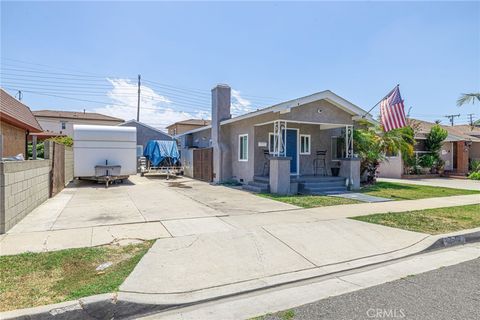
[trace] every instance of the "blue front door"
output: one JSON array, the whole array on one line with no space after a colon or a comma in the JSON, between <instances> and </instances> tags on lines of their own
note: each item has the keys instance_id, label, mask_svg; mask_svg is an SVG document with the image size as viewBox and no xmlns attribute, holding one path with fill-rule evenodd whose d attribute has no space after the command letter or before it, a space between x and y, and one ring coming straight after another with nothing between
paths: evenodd
<instances>
[{"instance_id":1,"label":"blue front door","mask_svg":"<svg viewBox=\"0 0 480 320\"><path fill-rule=\"evenodd\" d=\"M297 138L298 131L293 129L287 129L286 140L285 139L286 143L285 142L286 148L286 155L287 157L291 157L290 168L290 173L295 174L297 173L297 165L298 149L297 151L298 145L298 136Z\"/></svg>"}]
</instances>

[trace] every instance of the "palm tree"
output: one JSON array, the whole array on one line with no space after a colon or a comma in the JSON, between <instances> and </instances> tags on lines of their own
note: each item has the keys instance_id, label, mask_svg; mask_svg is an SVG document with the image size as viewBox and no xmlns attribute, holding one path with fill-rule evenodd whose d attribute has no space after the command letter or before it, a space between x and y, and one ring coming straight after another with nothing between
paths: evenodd
<instances>
[{"instance_id":1,"label":"palm tree","mask_svg":"<svg viewBox=\"0 0 480 320\"><path fill-rule=\"evenodd\" d=\"M381 162L386 159L386 154L398 154L399 152L404 156L409 156L413 155L414 136L414 131L410 126L385 132L380 126L371 124L366 122L362 122L362 127L354 130L354 149L361 159L361 175L366 175L367 183L374 183L376 179L376 172Z\"/></svg>"},{"instance_id":2,"label":"palm tree","mask_svg":"<svg viewBox=\"0 0 480 320\"><path fill-rule=\"evenodd\" d=\"M480 93L463 93L457 101L457 106L461 106L465 104L470 103L474 104L476 99L477 100L480 102Z\"/></svg>"}]
</instances>

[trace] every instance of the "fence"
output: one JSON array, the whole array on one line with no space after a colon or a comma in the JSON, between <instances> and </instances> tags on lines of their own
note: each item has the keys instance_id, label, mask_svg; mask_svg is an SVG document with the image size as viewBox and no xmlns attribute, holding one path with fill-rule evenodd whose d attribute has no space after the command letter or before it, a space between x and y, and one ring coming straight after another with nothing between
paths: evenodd
<instances>
[{"instance_id":1,"label":"fence","mask_svg":"<svg viewBox=\"0 0 480 320\"><path fill-rule=\"evenodd\" d=\"M60 144L45 141L45 160L11 161L0 162L0 234L5 233L38 206L50 197L61 191L73 178L73 152L71 147L66 147Z\"/></svg>"}]
</instances>

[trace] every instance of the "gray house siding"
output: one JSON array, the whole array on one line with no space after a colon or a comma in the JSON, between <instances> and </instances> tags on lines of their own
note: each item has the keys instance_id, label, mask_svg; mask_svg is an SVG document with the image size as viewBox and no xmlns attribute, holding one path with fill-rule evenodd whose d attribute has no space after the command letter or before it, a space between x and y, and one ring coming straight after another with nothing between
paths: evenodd
<instances>
[{"instance_id":1,"label":"gray house siding","mask_svg":"<svg viewBox=\"0 0 480 320\"><path fill-rule=\"evenodd\" d=\"M330 168L336 165L338 159L332 159L332 137L339 137L344 135L344 125L356 125L352 118L352 114L326 100L317 100L297 107L293 107L286 112L267 112L248 118L238 120L221 125L218 144L221 151L221 159L223 180L232 179L245 183L253 180L254 176L263 174L265 159L264 150L268 149L269 133L274 131L272 121L277 120L297 121L301 123L289 122L286 127L298 129L298 148L300 148L300 135L310 135L310 154L298 154L299 163L298 170L300 175L314 174L313 162L318 150L327 150L326 160L327 174L330 174ZM207 129L191 133L180 137L180 142L183 152L188 152L188 147L194 147L201 148L212 147L211 129ZM239 161L239 136L248 134L248 161ZM322 123L339 125L339 128L322 127ZM192 171L190 166L185 172L187 174ZM259 146L259 142L263 144L267 146Z\"/></svg>"},{"instance_id":2,"label":"gray house siding","mask_svg":"<svg viewBox=\"0 0 480 320\"><path fill-rule=\"evenodd\" d=\"M137 128L137 145L142 145L143 149L144 148L149 140L174 140L172 137L165 133L163 133L159 130L154 129L137 122L129 122L121 124L118 126L124 126L133 127Z\"/></svg>"}]
</instances>

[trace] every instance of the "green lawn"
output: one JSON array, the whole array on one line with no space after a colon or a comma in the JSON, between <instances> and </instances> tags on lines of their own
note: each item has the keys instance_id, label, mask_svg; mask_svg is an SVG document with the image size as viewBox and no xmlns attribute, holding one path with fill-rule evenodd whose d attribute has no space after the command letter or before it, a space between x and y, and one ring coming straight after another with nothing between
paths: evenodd
<instances>
[{"instance_id":1,"label":"green lawn","mask_svg":"<svg viewBox=\"0 0 480 320\"><path fill-rule=\"evenodd\" d=\"M480 191L466 190L449 188L426 186L418 185L383 182L378 182L371 186L363 188L360 192L374 196L382 197L397 200L408 200L449 196L475 194L480 194Z\"/></svg>"},{"instance_id":2,"label":"green lawn","mask_svg":"<svg viewBox=\"0 0 480 320\"><path fill-rule=\"evenodd\" d=\"M441 234L455 231L480 227L480 204L452 207L411 211L396 213L388 213L354 217L352 219L408 230L432 234Z\"/></svg>"},{"instance_id":3,"label":"green lawn","mask_svg":"<svg viewBox=\"0 0 480 320\"><path fill-rule=\"evenodd\" d=\"M143 243L124 246L116 246L112 245L92 248L83 248L41 253L28 253L17 255L0 257L0 311L10 310L31 307L71 300L91 295L117 291L120 285L131 272L139 261L152 245L153 241L141 242ZM112 266L102 271L96 271L97 266L106 262L113 262Z\"/></svg>"},{"instance_id":4,"label":"green lawn","mask_svg":"<svg viewBox=\"0 0 480 320\"><path fill-rule=\"evenodd\" d=\"M327 206L332 206L337 205L346 204L361 203L355 200L336 197L324 196L304 195L282 196L279 195L262 193L259 196L283 202L305 208L309 208Z\"/></svg>"}]
</instances>

